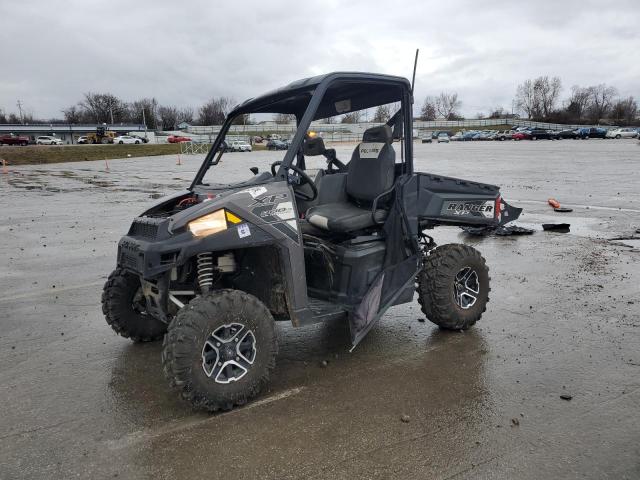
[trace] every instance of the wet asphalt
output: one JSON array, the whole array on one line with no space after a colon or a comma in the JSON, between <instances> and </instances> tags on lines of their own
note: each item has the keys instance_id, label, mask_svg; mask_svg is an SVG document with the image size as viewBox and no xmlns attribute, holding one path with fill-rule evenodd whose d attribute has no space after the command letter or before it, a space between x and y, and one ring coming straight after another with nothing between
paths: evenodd
<instances>
[{"instance_id":1,"label":"wet asphalt","mask_svg":"<svg viewBox=\"0 0 640 480\"><path fill-rule=\"evenodd\" d=\"M170 390L160 370L160 344L135 345L115 335L104 321L100 307L101 286L115 265L116 244L133 218L161 196L187 187L203 156L167 157L114 160L108 163L88 162L11 168L1 176L0 271L0 479L135 478L213 478L242 479L352 478L640 479L640 233L640 145L635 141L565 141L416 144L416 170L499 184L508 202L526 209L519 223L538 229L531 237L471 237L452 227L432 231L437 243L464 242L479 248L490 266L492 286L489 306L481 321L466 333L442 332L423 318L417 302L392 308L353 353L349 353L348 327L339 321L297 329L278 323L280 350L270 389L246 407L216 415L194 411ZM248 178L250 165L264 169L282 153L227 154L215 174L217 182ZM540 223L570 222L570 234L542 232ZM545 204L549 196L574 209L573 213L558 214ZM338 146L338 157L348 159L352 146Z\"/></svg>"}]
</instances>

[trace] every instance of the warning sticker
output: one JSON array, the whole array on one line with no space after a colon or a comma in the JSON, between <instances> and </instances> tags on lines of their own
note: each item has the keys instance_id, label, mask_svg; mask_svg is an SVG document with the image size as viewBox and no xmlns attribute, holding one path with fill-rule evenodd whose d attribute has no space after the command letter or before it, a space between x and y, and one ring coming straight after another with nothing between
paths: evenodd
<instances>
[{"instance_id":1,"label":"warning sticker","mask_svg":"<svg viewBox=\"0 0 640 480\"><path fill-rule=\"evenodd\" d=\"M242 224L237 227L237 231L240 239L241 238L247 237L251 235L249 224L244 223L246 224Z\"/></svg>"}]
</instances>

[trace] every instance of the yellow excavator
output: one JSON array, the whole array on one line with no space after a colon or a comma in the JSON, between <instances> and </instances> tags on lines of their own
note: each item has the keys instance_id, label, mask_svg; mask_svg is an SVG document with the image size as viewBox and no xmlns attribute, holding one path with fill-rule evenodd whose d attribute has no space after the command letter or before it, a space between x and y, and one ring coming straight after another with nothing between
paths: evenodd
<instances>
[{"instance_id":1,"label":"yellow excavator","mask_svg":"<svg viewBox=\"0 0 640 480\"><path fill-rule=\"evenodd\" d=\"M91 133L87 134L86 143L91 144L111 144L115 141L113 139L117 136L116 132L111 131L107 131L104 126L98 126L95 133Z\"/></svg>"}]
</instances>

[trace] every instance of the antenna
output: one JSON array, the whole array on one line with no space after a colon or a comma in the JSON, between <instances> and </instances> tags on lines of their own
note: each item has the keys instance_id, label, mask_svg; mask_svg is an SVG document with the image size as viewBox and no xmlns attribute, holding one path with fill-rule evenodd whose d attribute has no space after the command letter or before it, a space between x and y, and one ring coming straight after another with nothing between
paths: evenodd
<instances>
[{"instance_id":1,"label":"antenna","mask_svg":"<svg viewBox=\"0 0 640 480\"><path fill-rule=\"evenodd\" d=\"M416 74L417 64L419 53L419 49L416 49L414 64L412 80L411 87L411 93L413 94L415 82L415 78Z\"/></svg>"}]
</instances>

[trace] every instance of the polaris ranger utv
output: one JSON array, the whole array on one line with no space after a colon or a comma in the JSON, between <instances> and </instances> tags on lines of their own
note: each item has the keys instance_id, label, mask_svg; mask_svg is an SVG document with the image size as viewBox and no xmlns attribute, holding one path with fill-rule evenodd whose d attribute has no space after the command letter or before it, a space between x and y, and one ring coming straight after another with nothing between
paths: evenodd
<instances>
[{"instance_id":1,"label":"polaris ranger utv","mask_svg":"<svg viewBox=\"0 0 640 480\"><path fill-rule=\"evenodd\" d=\"M188 190L169 197L136 218L118 245L117 267L105 284L102 303L107 322L119 334L140 343L164 338L162 360L165 374L184 399L209 410L229 409L247 402L265 387L276 360L277 342L274 320L288 320L295 326L340 319L349 322L352 343L355 347L389 307L413 301L415 291L426 318L445 329L467 329L480 319L489 297L489 272L481 253L466 245L450 244L437 247L426 231L440 225L496 227L517 218L521 211L504 203L497 186L413 171L412 87L406 78L368 73L333 73L301 80L241 104L230 113ZM247 114L290 114L296 117L297 128L288 151L265 172L251 167L252 176L246 181L226 185L214 182L216 166L224 154L223 141L236 117ZM313 121L382 105L392 105L398 109L386 124L367 129L349 159L339 159L334 150L325 147L323 138L309 131ZM313 170L305 166L315 158L323 168Z\"/></svg>"}]
</instances>

